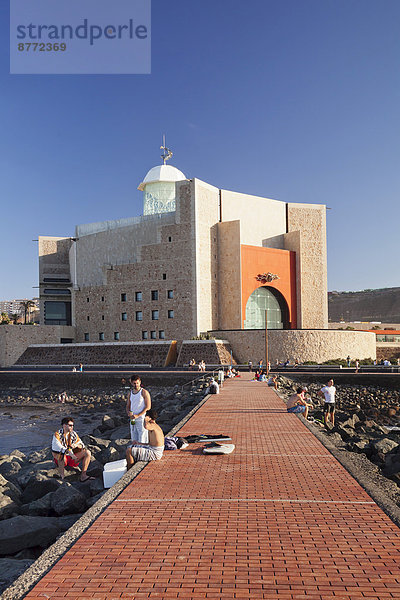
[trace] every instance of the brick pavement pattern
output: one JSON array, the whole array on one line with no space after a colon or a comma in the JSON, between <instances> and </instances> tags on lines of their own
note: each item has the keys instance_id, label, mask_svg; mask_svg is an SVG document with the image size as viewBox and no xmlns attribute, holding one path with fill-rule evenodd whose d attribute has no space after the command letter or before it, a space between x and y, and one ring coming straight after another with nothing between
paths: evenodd
<instances>
[{"instance_id":1,"label":"brick pavement pattern","mask_svg":"<svg viewBox=\"0 0 400 600\"><path fill-rule=\"evenodd\" d=\"M31 600L66 598L72 600L135 600L145 599L220 600L244 599L249 600L382 600L400 597L400 539L398 529L368 495L295 415L287 413L281 399L264 384L249 381L249 374L227 381L220 395L212 396L184 426L178 435L223 433L231 436L236 448L231 455L202 455L202 445L191 445L183 451L166 452L161 461L150 463L25 598Z\"/></svg>"}]
</instances>

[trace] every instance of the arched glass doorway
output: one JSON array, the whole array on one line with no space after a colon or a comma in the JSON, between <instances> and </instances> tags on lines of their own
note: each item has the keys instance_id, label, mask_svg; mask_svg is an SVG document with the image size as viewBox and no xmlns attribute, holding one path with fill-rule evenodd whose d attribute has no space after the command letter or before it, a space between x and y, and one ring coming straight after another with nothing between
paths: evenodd
<instances>
[{"instance_id":1,"label":"arched glass doorway","mask_svg":"<svg viewBox=\"0 0 400 600\"><path fill-rule=\"evenodd\" d=\"M246 312L245 316L244 329L258 329L265 328L265 311L267 311L267 323L268 329L284 329L288 328L288 310L286 302L281 293L277 290L266 286L256 288L249 298L246 305Z\"/></svg>"}]
</instances>

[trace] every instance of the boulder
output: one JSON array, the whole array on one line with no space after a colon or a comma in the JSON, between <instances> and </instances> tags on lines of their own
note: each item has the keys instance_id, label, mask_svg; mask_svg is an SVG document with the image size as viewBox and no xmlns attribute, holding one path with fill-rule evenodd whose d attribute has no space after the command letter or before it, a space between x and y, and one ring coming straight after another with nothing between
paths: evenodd
<instances>
[{"instance_id":1,"label":"boulder","mask_svg":"<svg viewBox=\"0 0 400 600\"><path fill-rule=\"evenodd\" d=\"M9 496L11 499L18 502L22 493L21 489L17 486L15 485L11 482L6 482L6 484L0 486L0 492L4 494Z\"/></svg>"},{"instance_id":2,"label":"boulder","mask_svg":"<svg viewBox=\"0 0 400 600\"><path fill-rule=\"evenodd\" d=\"M38 546L46 547L54 541L59 533L60 529L57 518L34 516L29 516L19 515L0 522L0 556L14 554L23 549Z\"/></svg>"},{"instance_id":3,"label":"boulder","mask_svg":"<svg viewBox=\"0 0 400 600\"><path fill-rule=\"evenodd\" d=\"M389 438L383 438L383 439L371 441L370 446L371 444L371 447L375 453L380 453L385 454L391 451L396 448L399 444L393 440Z\"/></svg>"},{"instance_id":4,"label":"boulder","mask_svg":"<svg viewBox=\"0 0 400 600\"><path fill-rule=\"evenodd\" d=\"M27 458L25 454L19 450L17 448L10 453L10 456L15 456L24 460Z\"/></svg>"},{"instance_id":5,"label":"boulder","mask_svg":"<svg viewBox=\"0 0 400 600\"><path fill-rule=\"evenodd\" d=\"M39 451L35 451L28 455L28 461L31 463L35 463L43 461L48 459L52 460L52 454L50 448L46 448L44 449Z\"/></svg>"},{"instance_id":6,"label":"boulder","mask_svg":"<svg viewBox=\"0 0 400 600\"><path fill-rule=\"evenodd\" d=\"M46 474L38 472L40 473L33 474L31 478L25 488L22 495L21 499L24 504L29 503L40 498L49 492L53 492L58 490L63 484L61 480L50 477Z\"/></svg>"},{"instance_id":7,"label":"boulder","mask_svg":"<svg viewBox=\"0 0 400 600\"><path fill-rule=\"evenodd\" d=\"M22 467L23 461L22 459L16 456L7 456L1 460L0 465L0 474L7 479L14 479Z\"/></svg>"},{"instance_id":8,"label":"boulder","mask_svg":"<svg viewBox=\"0 0 400 600\"><path fill-rule=\"evenodd\" d=\"M20 513L25 515L40 516L49 516L52 510L51 505L51 498L54 492L49 492L44 496L27 504L22 505L19 510Z\"/></svg>"},{"instance_id":9,"label":"boulder","mask_svg":"<svg viewBox=\"0 0 400 600\"><path fill-rule=\"evenodd\" d=\"M102 421L102 427L106 429L104 430L111 430L115 428L116 426L113 419L108 415L104 415Z\"/></svg>"},{"instance_id":10,"label":"boulder","mask_svg":"<svg viewBox=\"0 0 400 600\"><path fill-rule=\"evenodd\" d=\"M118 439L114 440L113 445L117 450L119 453L120 458L121 458L125 457L126 449L130 441L129 439Z\"/></svg>"},{"instance_id":11,"label":"boulder","mask_svg":"<svg viewBox=\"0 0 400 600\"><path fill-rule=\"evenodd\" d=\"M5 519L9 517L18 512L19 507L20 503L15 501L9 496L0 491L0 518Z\"/></svg>"},{"instance_id":12,"label":"boulder","mask_svg":"<svg viewBox=\"0 0 400 600\"><path fill-rule=\"evenodd\" d=\"M119 459L119 453L114 447L110 446L107 448L103 449L99 455L98 454L97 459L100 463L104 464L115 461Z\"/></svg>"},{"instance_id":13,"label":"boulder","mask_svg":"<svg viewBox=\"0 0 400 600\"><path fill-rule=\"evenodd\" d=\"M8 586L24 572L34 561L33 559L27 559L21 560L13 558L0 558L0 593L5 590Z\"/></svg>"},{"instance_id":14,"label":"boulder","mask_svg":"<svg viewBox=\"0 0 400 600\"><path fill-rule=\"evenodd\" d=\"M129 423L127 420L126 424L119 427L113 430L109 435L110 439L114 440L122 438L129 438L130 440L130 430Z\"/></svg>"},{"instance_id":15,"label":"boulder","mask_svg":"<svg viewBox=\"0 0 400 600\"><path fill-rule=\"evenodd\" d=\"M89 465L87 473L89 476L98 477L102 477L103 469L103 464L96 460L92 460Z\"/></svg>"},{"instance_id":16,"label":"boulder","mask_svg":"<svg viewBox=\"0 0 400 600\"><path fill-rule=\"evenodd\" d=\"M79 513L77 514L71 514L62 516L58 518L58 522L60 527L62 531L66 531L67 530L74 525L77 520L83 515Z\"/></svg>"},{"instance_id":17,"label":"boulder","mask_svg":"<svg viewBox=\"0 0 400 600\"><path fill-rule=\"evenodd\" d=\"M55 511L57 515L62 515L71 514L84 511L86 507L86 498L80 491L74 488L71 484L64 482L51 497L51 508Z\"/></svg>"},{"instance_id":18,"label":"boulder","mask_svg":"<svg viewBox=\"0 0 400 600\"><path fill-rule=\"evenodd\" d=\"M88 445L95 446L101 448L107 448L110 444L110 440L108 440L96 437L92 435L86 435L82 437L82 441L83 441L85 445L90 446Z\"/></svg>"}]
</instances>

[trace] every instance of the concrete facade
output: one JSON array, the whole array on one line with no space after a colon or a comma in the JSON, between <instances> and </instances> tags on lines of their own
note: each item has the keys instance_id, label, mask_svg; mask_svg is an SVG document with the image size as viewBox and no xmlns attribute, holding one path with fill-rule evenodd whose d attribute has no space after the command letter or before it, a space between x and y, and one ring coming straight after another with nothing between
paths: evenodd
<instances>
[{"instance_id":1,"label":"concrete facade","mask_svg":"<svg viewBox=\"0 0 400 600\"><path fill-rule=\"evenodd\" d=\"M0 367L8 367L14 364L27 348L30 344L59 344L62 338L74 339L74 327L54 326L18 325L0 325Z\"/></svg>"},{"instance_id":2,"label":"concrete facade","mask_svg":"<svg viewBox=\"0 0 400 600\"><path fill-rule=\"evenodd\" d=\"M311 361L322 362L339 358L345 358L349 355L358 359L371 358L376 359L376 345L374 333L355 331L309 330L273 330L268 332L268 353L271 364L287 360L293 363ZM233 330L231 331L213 331L213 335L223 338L230 343L233 353L239 363L245 363L252 359L254 365L261 359L265 360L265 330Z\"/></svg>"}]
</instances>

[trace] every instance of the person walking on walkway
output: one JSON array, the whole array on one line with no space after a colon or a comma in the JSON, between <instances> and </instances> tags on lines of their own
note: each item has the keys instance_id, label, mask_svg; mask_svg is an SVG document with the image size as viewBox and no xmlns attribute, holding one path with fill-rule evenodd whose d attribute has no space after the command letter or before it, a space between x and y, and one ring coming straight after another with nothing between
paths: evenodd
<instances>
[{"instance_id":1,"label":"person walking on walkway","mask_svg":"<svg viewBox=\"0 0 400 600\"><path fill-rule=\"evenodd\" d=\"M324 418L325 426L328 427L329 420L334 427L335 403L335 399L336 389L333 379L330 379L327 384L327 385L322 388L318 393L319 396L324 396Z\"/></svg>"},{"instance_id":2,"label":"person walking on walkway","mask_svg":"<svg viewBox=\"0 0 400 600\"><path fill-rule=\"evenodd\" d=\"M144 424L146 411L151 410L151 398L149 392L141 387L141 378L137 375L132 375L130 379L132 387L127 399L126 406L126 412L131 421L130 429L131 431L131 440L142 443L148 443L148 434Z\"/></svg>"}]
</instances>

